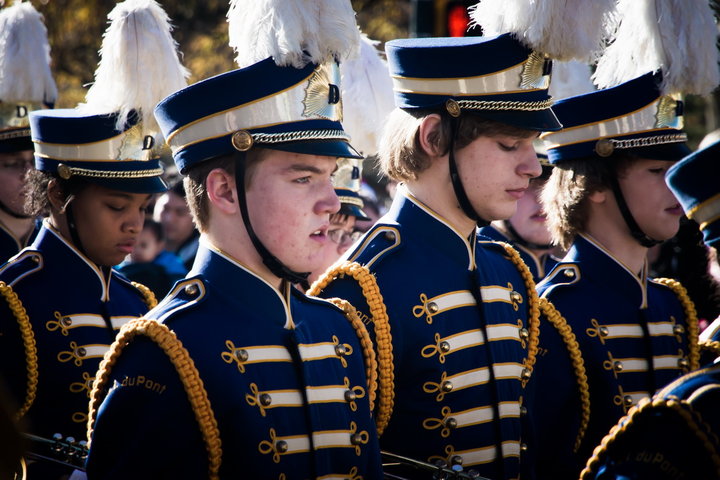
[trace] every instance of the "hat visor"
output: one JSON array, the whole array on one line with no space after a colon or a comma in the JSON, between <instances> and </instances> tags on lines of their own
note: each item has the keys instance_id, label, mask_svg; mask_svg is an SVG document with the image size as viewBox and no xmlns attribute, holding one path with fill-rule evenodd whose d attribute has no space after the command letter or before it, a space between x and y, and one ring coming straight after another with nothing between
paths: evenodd
<instances>
[{"instance_id":1,"label":"hat visor","mask_svg":"<svg viewBox=\"0 0 720 480\"><path fill-rule=\"evenodd\" d=\"M136 178L120 179L84 177L88 182L113 190L130 193L137 193L146 194L161 193L167 191L168 187L162 178L156 176L154 177Z\"/></svg>"},{"instance_id":2,"label":"hat visor","mask_svg":"<svg viewBox=\"0 0 720 480\"><path fill-rule=\"evenodd\" d=\"M356 205L341 202L341 206L338 213L346 215L351 216L357 217L358 220L368 221L372 219L367 216L361 208Z\"/></svg>"},{"instance_id":3,"label":"hat visor","mask_svg":"<svg viewBox=\"0 0 720 480\"><path fill-rule=\"evenodd\" d=\"M521 128L534 131L557 131L563 128L555 114L551 109L537 111L493 111L471 110L464 110L464 111L483 118Z\"/></svg>"},{"instance_id":4,"label":"hat visor","mask_svg":"<svg viewBox=\"0 0 720 480\"><path fill-rule=\"evenodd\" d=\"M348 142L341 140L309 140L305 141L288 142L268 144L262 143L256 144L260 147L289 152L311 155L362 159L364 157L355 150Z\"/></svg>"},{"instance_id":5,"label":"hat visor","mask_svg":"<svg viewBox=\"0 0 720 480\"><path fill-rule=\"evenodd\" d=\"M0 141L0 153L12 153L24 151L33 151L34 147L33 143L30 136L19 137Z\"/></svg>"}]
</instances>

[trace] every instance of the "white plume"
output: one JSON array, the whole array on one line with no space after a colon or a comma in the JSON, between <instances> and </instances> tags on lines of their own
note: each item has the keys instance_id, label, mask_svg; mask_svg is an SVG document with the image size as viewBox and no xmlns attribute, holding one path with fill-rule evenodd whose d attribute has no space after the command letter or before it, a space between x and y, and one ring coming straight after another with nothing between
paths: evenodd
<instances>
[{"instance_id":1,"label":"white plume","mask_svg":"<svg viewBox=\"0 0 720 480\"><path fill-rule=\"evenodd\" d=\"M54 103L58 96L57 88L50 69L50 48L42 15L28 2L19 2L0 11L0 101L9 103L14 102L37 102Z\"/></svg>"},{"instance_id":2,"label":"white plume","mask_svg":"<svg viewBox=\"0 0 720 480\"><path fill-rule=\"evenodd\" d=\"M596 90L591 78L592 74L592 69L590 65L575 60L564 62L553 62L552 73L552 78L549 88L549 92L555 101L574 96L589 93Z\"/></svg>"},{"instance_id":3,"label":"white plume","mask_svg":"<svg viewBox=\"0 0 720 480\"><path fill-rule=\"evenodd\" d=\"M353 58L357 55L360 39L353 9L349 0L232 0L227 16L229 25L229 43L236 53L235 61L239 67L245 67L272 56L276 64L283 66L290 65L301 69L309 63L320 64L332 59L341 61Z\"/></svg>"},{"instance_id":4,"label":"white plume","mask_svg":"<svg viewBox=\"0 0 720 480\"><path fill-rule=\"evenodd\" d=\"M376 46L379 42L370 39L363 33L361 37L360 54L358 58L340 64L343 106L343 128L351 135L351 144L365 156L370 156L376 154L378 150L378 144L386 118L394 108L394 100L393 85L386 62L382 59Z\"/></svg>"},{"instance_id":5,"label":"white plume","mask_svg":"<svg viewBox=\"0 0 720 480\"><path fill-rule=\"evenodd\" d=\"M614 10L615 0L483 0L470 8L471 25L479 25L487 37L505 33L512 33L529 48L544 53L557 60L566 60L575 59L591 63L603 48Z\"/></svg>"},{"instance_id":6,"label":"white plume","mask_svg":"<svg viewBox=\"0 0 720 480\"><path fill-rule=\"evenodd\" d=\"M661 69L664 73L662 90L666 93L684 93L709 94L720 82L719 58L716 43L718 34L713 15L707 0L620 0L618 8L620 20L612 42L598 62L594 80L600 88L607 88L635 78L643 74Z\"/></svg>"},{"instance_id":7,"label":"white plume","mask_svg":"<svg viewBox=\"0 0 720 480\"><path fill-rule=\"evenodd\" d=\"M180 62L176 43L170 33L172 29L167 14L155 0L127 0L116 5L108 16L110 24L104 35L100 53L101 59L95 74L95 81L86 95L86 102L78 107L85 113L97 114L118 112L117 128L122 128L131 110L141 110L143 129L147 132L158 132L159 128L153 115L154 107L168 95L186 86L189 73Z\"/></svg>"}]
</instances>

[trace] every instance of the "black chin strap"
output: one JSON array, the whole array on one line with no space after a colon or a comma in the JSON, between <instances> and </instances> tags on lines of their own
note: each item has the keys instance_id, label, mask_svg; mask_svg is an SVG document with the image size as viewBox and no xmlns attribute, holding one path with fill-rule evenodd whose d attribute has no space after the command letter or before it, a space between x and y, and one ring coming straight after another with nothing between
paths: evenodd
<instances>
[{"instance_id":1,"label":"black chin strap","mask_svg":"<svg viewBox=\"0 0 720 480\"><path fill-rule=\"evenodd\" d=\"M478 227L488 226L490 222L484 219L475 211L470 202L458 173L457 167L454 155L455 146L455 142L459 129L459 125L460 119L453 117L451 120L451 132L449 150L449 170L451 182L460 207L466 216L476 222Z\"/></svg>"},{"instance_id":2,"label":"black chin strap","mask_svg":"<svg viewBox=\"0 0 720 480\"><path fill-rule=\"evenodd\" d=\"M613 193L620 211L628 227L633 238L637 240L643 247L650 248L663 242L661 241L653 239L643 232L635 220L630 211L623 195L616 175L610 175Z\"/></svg>"},{"instance_id":3,"label":"black chin strap","mask_svg":"<svg viewBox=\"0 0 720 480\"><path fill-rule=\"evenodd\" d=\"M529 241L523 238L511 224L510 220L503 220L503 224L505 228L508 232L512 236L514 241L518 244L526 248L533 250L550 250L555 246L551 243L547 244L540 244Z\"/></svg>"},{"instance_id":4,"label":"black chin strap","mask_svg":"<svg viewBox=\"0 0 720 480\"><path fill-rule=\"evenodd\" d=\"M32 217L31 215L21 214L14 211L2 202L0 202L0 210L13 217L13 218L20 219L28 219Z\"/></svg>"},{"instance_id":5,"label":"black chin strap","mask_svg":"<svg viewBox=\"0 0 720 480\"><path fill-rule=\"evenodd\" d=\"M293 271L286 266L265 247L255 233L250 221L246 200L245 183L245 153L238 150L235 154L235 177L238 196L239 204L244 225L251 241L256 250L260 255L265 265L275 276L293 283L300 283L306 290L309 286L307 279L311 272L297 272Z\"/></svg>"}]
</instances>

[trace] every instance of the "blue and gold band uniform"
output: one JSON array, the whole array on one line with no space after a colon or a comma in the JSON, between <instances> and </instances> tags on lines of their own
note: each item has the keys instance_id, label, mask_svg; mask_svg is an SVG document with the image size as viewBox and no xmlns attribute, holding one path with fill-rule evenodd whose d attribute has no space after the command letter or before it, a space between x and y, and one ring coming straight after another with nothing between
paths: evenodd
<instances>
[{"instance_id":1,"label":"blue and gold band uniform","mask_svg":"<svg viewBox=\"0 0 720 480\"><path fill-rule=\"evenodd\" d=\"M147 301L155 302L124 278L110 269L99 267L63 238L46 220L35 241L0 269L0 286L4 298L0 310L0 373L5 377L30 433L48 438L57 433L83 441L87 428L87 409L93 381L101 360L122 324L149 311Z\"/></svg>"},{"instance_id":2,"label":"blue and gold band uniform","mask_svg":"<svg viewBox=\"0 0 720 480\"><path fill-rule=\"evenodd\" d=\"M325 301L312 299L288 287L282 294L252 271L203 241L190 277L178 283L165 300L147 316L169 327L189 354L203 384L218 433L222 459L218 477L282 479L331 478L381 479L377 438L370 413L362 347L353 328L341 311ZM87 466L90 477L105 478L126 475L136 478L207 478L208 454L195 416L178 371L163 346L139 337L129 343L110 370L107 385L111 386L93 433L93 445ZM148 451L155 459L145 468ZM198 335L198 325L202 323L202 334Z\"/></svg>"},{"instance_id":3,"label":"blue and gold band uniform","mask_svg":"<svg viewBox=\"0 0 720 480\"><path fill-rule=\"evenodd\" d=\"M364 265L376 278L391 326L394 379L394 409L380 440L383 450L432 463L440 458L450 465L460 463L467 470L472 469L489 478L519 478L520 457L526 446L521 424L525 411L523 399L532 354L528 340L530 325L528 314L530 299L525 280L503 246L480 237L467 239L444 220L416 199L401 184L390 211L366 235L348 260ZM323 297L348 299L360 312L372 336L376 329L370 307L358 283L348 276L333 281L320 292Z\"/></svg>"},{"instance_id":4,"label":"blue and gold band uniform","mask_svg":"<svg viewBox=\"0 0 720 480\"><path fill-rule=\"evenodd\" d=\"M33 223L31 232L29 234L27 240L19 239L0 221L0 263L3 263L7 261L21 250L32 243L37 235L41 227L42 221L38 219Z\"/></svg>"},{"instance_id":5,"label":"blue and gold band uniform","mask_svg":"<svg viewBox=\"0 0 720 480\"><path fill-rule=\"evenodd\" d=\"M557 258L550 254L545 254L541 258L528 248L510 238L507 234L491 224L480 229L480 233L484 236L495 241L507 243L513 246L519 253L523 261L529 268L535 282L541 281L555 266L558 262Z\"/></svg>"},{"instance_id":6,"label":"blue and gold band uniform","mask_svg":"<svg viewBox=\"0 0 720 480\"><path fill-rule=\"evenodd\" d=\"M593 450L618 419L640 401L698 365L698 326L695 310L683 287L673 279L649 279L647 259L639 273L631 270L595 239L585 233L579 233L563 259L538 287L538 294L551 302L566 319L570 329L563 332L549 323L541 323L539 352L535 373L538 383L552 384L552 389L537 389L528 404L544 414L532 418L536 433L544 441L540 444L538 473L555 478L576 478ZM678 127L682 103L659 92L661 73L647 74L615 87L558 101L554 108L565 130L543 134L550 161L558 167L564 160L583 159L588 162L609 162L613 152L626 152L637 157L675 161L689 151L685 143L687 137ZM573 375L571 358L582 358L588 378L581 379ZM576 347L568 348L565 340L572 335L578 340ZM580 398L589 392L590 403L582 404Z\"/></svg>"}]
</instances>

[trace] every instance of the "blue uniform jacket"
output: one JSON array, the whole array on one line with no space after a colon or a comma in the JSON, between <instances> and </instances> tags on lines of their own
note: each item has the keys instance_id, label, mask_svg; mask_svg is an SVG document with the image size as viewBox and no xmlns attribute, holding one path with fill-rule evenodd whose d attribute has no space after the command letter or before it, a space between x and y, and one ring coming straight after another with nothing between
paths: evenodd
<instances>
[{"instance_id":1,"label":"blue uniform jacket","mask_svg":"<svg viewBox=\"0 0 720 480\"><path fill-rule=\"evenodd\" d=\"M32 245L22 251L0 269L0 281L12 289L26 311L37 352L36 366L23 343L19 321L8 307L7 296L0 304L0 376L5 378L18 406L22 407L29 395L34 398L26 415L27 429L32 433L48 438L57 433L83 441L86 437L88 404L93 381L100 362L120 327L128 321L146 313L149 309L140 291L124 278L110 269L101 269L70 244L46 222ZM36 394L28 389L28 369L36 372Z\"/></svg>"},{"instance_id":2,"label":"blue uniform jacket","mask_svg":"<svg viewBox=\"0 0 720 480\"><path fill-rule=\"evenodd\" d=\"M370 412L363 354L355 331L342 312L324 300L310 298L290 287L284 294L236 261L202 242L190 277L181 281L147 317L163 323L177 336L197 369L218 427L222 453L218 478L237 479L382 479L377 437ZM94 428L87 468L89 478L208 478L209 456L192 408L169 353L144 336L136 336L119 355L117 362L109 367L109 391L100 408Z\"/></svg>"},{"instance_id":3,"label":"blue uniform jacket","mask_svg":"<svg viewBox=\"0 0 720 480\"><path fill-rule=\"evenodd\" d=\"M10 258L19 252L23 248L33 242L41 226L41 221L38 220L34 222L33 230L27 240L26 245L17 238L0 221L0 264L7 262Z\"/></svg>"},{"instance_id":4,"label":"blue uniform jacket","mask_svg":"<svg viewBox=\"0 0 720 480\"><path fill-rule=\"evenodd\" d=\"M565 318L577 340L585 367L590 398L589 424L577 452L573 452L580 425L579 386L570 363L569 353L557 330L549 323L541 323L540 348L534 375L538 385L552 386L536 389L528 407L538 414L533 419L537 434L542 440L538 453L538 474L540 478L577 478L587 459L606 433L631 407L689 370L692 350L697 357L697 318L689 322L680 300L670 288L647 278L646 273L639 277L631 272L590 236L579 235L565 257L537 288L541 296L550 300Z\"/></svg>"},{"instance_id":5,"label":"blue uniform jacket","mask_svg":"<svg viewBox=\"0 0 720 480\"><path fill-rule=\"evenodd\" d=\"M394 359L394 410L380 441L383 450L428 462L441 459L450 464L460 461L465 470L474 469L481 475L495 479L516 479L520 472L520 455L526 448L521 418L524 414L522 377L528 374L528 298L525 282L503 246L474 236L470 241L401 187L389 212L362 239L348 259L367 267L376 279L387 310L391 330ZM361 311L365 322L373 322L368 306L357 282L347 276L334 281L320 293L324 297L345 298Z\"/></svg>"},{"instance_id":6,"label":"blue uniform jacket","mask_svg":"<svg viewBox=\"0 0 720 480\"><path fill-rule=\"evenodd\" d=\"M623 417L616 428L603 440L603 445L588 462L583 474L583 480L666 480L689 479L720 479L720 444L717 439L720 434L720 365L711 365L705 368L691 372L672 383L655 395L651 401L645 400Z\"/></svg>"},{"instance_id":7,"label":"blue uniform jacket","mask_svg":"<svg viewBox=\"0 0 720 480\"><path fill-rule=\"evenodd\" d=\"M517 250L521 257L532 273L535 282L539 282L544 278L546 274L550 272L558 262L556 258L549 254L539 257L530 250L509 238L506 234L493 226L493 224L480 229L480 233L492 240L505 242L511 245Z\"/></svg>"}]
</instances>

